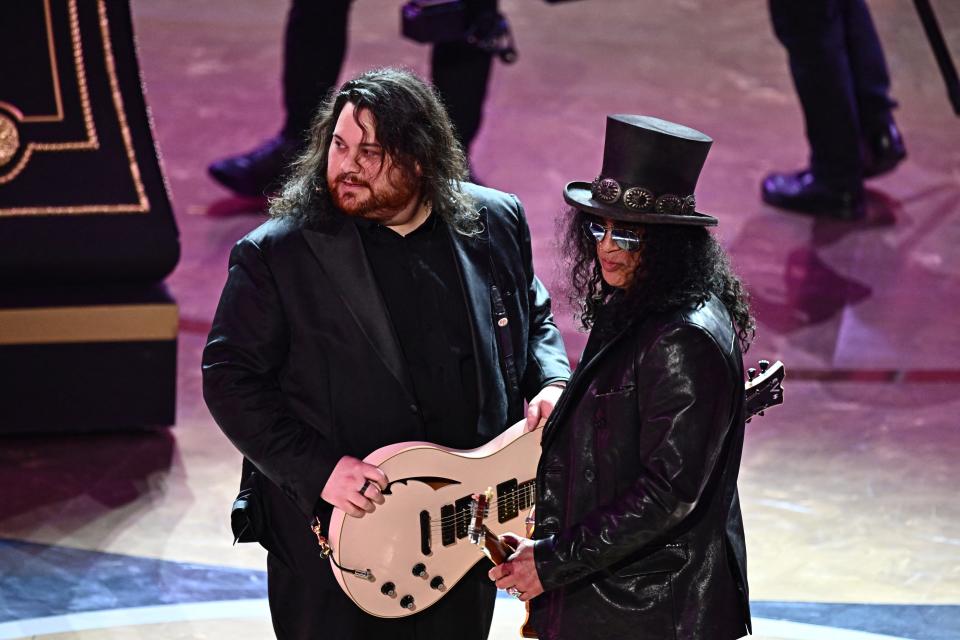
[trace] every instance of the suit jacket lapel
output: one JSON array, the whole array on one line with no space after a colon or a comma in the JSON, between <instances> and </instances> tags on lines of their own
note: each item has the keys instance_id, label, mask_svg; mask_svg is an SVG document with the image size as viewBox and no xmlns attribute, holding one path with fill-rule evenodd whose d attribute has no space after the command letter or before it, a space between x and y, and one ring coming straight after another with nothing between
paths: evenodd
<instances>
[{"instance_id":1,"label":"suit jacket lapel","mask_svg":"<svg viewBox=\"0 0 960 640\"><path fill-rule=\"evenodd\" d=\"M484 231L478 236L465 236L458 233L448 226L452 244L470 316L474 350L478 372L478 404L482 422L488 409L486 405L491 398L490 390L498 388L499 384L496 377L500 372L492 326L492 313L490 293L490 285L492 281L490 251L486 207L481 207L478 212ZM499 430L504 425L495 425Z\"/></svg>"},{"instance_id":2,"label":"suit jacket lapel","mask_svg":"<svg viewBox=\"0 0 960 640\"><path fill-rule=\"evenodd\" d=\"M304 229L303 233L308 244L333 284L335 289L345 306L388 369L413 399L414 394L400 346L379 288L369 264L356 226L347 220L340 220L338 224L332 224L327 228L320 230Z\"/></svg>"}]
</instances>

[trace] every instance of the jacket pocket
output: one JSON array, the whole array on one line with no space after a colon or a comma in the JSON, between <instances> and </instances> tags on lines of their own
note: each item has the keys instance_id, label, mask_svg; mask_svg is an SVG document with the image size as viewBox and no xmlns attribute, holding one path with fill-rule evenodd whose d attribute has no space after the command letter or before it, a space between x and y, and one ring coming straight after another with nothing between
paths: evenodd
<instances>
[{"instance_id":1,"label":"jacket pocket","mask_svg":"<svg viewBox=\"0 0 960 640\"><path fill-rule=\"evenodd\" d=\"M599 398L622 395L627 395L635 390L635 384L631 383L604 390L597 390L594 397Z\"/></svg>"},{"instance_id":2,"label":"jacket pocket","mask_svg":"<svg viewBox=\"0 0 960 640\"><path fill-rule=\"evenodd\" d=\"M627 577L679 571L686 565L689 557L687 546L681 543L667 545L647 554L640 558L631 557L613 565L608 569L611 575L617 577Z\"/></svg>"}]
</instances>

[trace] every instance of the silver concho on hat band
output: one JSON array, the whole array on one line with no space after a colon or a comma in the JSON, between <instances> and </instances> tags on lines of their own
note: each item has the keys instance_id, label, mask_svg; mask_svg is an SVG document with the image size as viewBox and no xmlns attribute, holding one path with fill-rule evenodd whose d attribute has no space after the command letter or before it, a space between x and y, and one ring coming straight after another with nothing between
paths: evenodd
<instances>
[{"instance_id":1,"label":"silver concho on hat band","mask_svg":"<svg viewBox=\"0 0 960 640\"><path fill-rule=\"evenodd\" d=\"M622 191L620 184L615 180L611 178L604 178L602 179L598 177L594 182L592 186L592 195L597 199L608 204L612 204L618 200Z\"/></svg>"},{"instance_id":2,"label":"silver concho on hat band","mask_svg":"<svg viewBox=\"0 0 960 640\"><path fill-rule=\"evenodd\" d=\"M696 200L693 194L681 197L673 194L663 194L658 196L651 190L645 187L636 186L624 189L616 179L599 176L591 183L591 193L593 198L607 204L613 204L622 198L622 204L627 209L638 212L647 212L652 210L659 214L678 215L689 215L695 213Z\"/></svg>"},{"instance_id":3,"label":"silver concho on hat band","mask_svg":"<svg viewBox=\"0 0 960 640\"><path fill-rule=\"evenodd\" d=\"M625 191L623 197L623 201L625 206L630 209L638 211L647 211L655 201L654 193L649 189L642 187L633 187Z\"/></svg>"}]
</instances>

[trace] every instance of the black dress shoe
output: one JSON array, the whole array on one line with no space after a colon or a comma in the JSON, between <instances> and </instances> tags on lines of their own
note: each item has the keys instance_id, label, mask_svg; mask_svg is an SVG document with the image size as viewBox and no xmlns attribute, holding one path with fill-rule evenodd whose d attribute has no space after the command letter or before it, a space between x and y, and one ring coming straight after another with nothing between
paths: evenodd
<instances>
[{"instance_id":1,"label":"black dress shoe","mask_svg":"<svg viewBox=\"0 0 960 640\"><path fill-rule=\"evenodd\" d=\"M764 202L777 207L814 215L842 220L856 220L864 217L864 198L862 188L839 188L815 179L811 171L804 170L796 173L772 173L765 178L762 185L762 198Z\"/></svg>"},{"instance_id":2,"label":"black dress shoe","mask_svg":"<svg viewBox=\"0 0 960 640\"><path fill-rule=\"evenodd\" d=\"M219 183L240 195L251 197L260 197L276 191L280 186L280 180L291 162L295 158L301 147L299 140L279 134L247 153L219 160L209 165L208 172Z\"/></svg>"},{"instance_id":3,"label":"black dress shoe","mask_svg":"<svg viewBox=\"0 0 960 640\"><path fill-rule=\"evenodd\" d=\"M890 172L906 157L907 153L900 133L895 123L891 121L880 129L867 136L864 142L864 178L875 177Z\"/></svg>"}]
</instances>

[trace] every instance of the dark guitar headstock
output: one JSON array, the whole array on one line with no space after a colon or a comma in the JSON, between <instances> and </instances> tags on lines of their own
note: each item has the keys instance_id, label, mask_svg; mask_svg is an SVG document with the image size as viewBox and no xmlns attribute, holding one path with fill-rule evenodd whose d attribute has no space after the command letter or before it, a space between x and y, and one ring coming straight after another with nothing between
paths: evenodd
<instances>
[{"instance_id":1,"label":"dark guitar headstock","mask_svg":"<svg viewBox=\"0 0 960 640\"><path fill-rule=\"evenodd\" d=\"M782 362L778 361L772 364L766 360L758 360L759 370L751 367L747 370L748 380L745 384L745 414L748 422L756 415L763 416L766 409L783 403L783 388L782 384L785 376L785 368Z\"/></svg>"}]
</instances>

